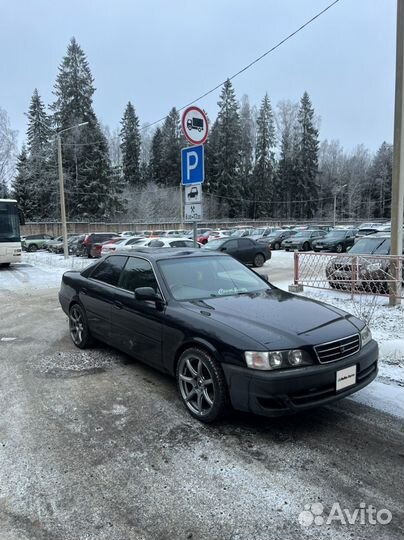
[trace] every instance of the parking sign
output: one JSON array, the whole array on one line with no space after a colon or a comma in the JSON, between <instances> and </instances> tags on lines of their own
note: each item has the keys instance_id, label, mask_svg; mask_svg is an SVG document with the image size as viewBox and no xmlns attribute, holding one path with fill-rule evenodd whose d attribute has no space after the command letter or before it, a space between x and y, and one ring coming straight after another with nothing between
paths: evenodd
<instances>
[{"instance_id":1,"label":"parking sign","mask_svg":"<svg viewBox=\"0 0 404 540\"><path fill-rule=\"evenodd\" d=\"M204 182L204 148L202 144L197 146L188 147L181 149L181 163L182 183L183 185L200 184Z\"/></svg>"}]
</instances>

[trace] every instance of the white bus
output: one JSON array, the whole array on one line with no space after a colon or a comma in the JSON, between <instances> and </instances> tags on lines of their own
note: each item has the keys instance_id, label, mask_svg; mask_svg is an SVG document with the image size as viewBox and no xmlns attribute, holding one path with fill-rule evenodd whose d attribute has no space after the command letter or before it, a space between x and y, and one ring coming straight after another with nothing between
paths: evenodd
<instances>
[{"instance_id":1,"label":"white bus","mask_svg":"<svg viewBox=\"0 0 404 540\"><path fill-rule=\"evenodd\" d=\"M21 256L22 252L20 230L20 222L23 222L22 214L18 207L16 200L8 199L0 199L0 266L8 266L12 263L21 262Z\"/></svg>"}]
</instances>

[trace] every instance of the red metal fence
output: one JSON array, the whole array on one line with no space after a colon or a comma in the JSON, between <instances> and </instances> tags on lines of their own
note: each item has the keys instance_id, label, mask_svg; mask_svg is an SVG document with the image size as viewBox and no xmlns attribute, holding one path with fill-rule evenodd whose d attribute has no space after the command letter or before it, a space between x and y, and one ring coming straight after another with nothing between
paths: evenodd
<instances>
[{"instance_id":1,"label":"red metal fence","mask_svg":"<svg viewBox=\"0 0 404 540\"><path fill-rule=\"evenodd\" d=\"M394 295L404 299L404 256L377 255L363 255L316 253L304 253L294 252L294 284L315 288L341 290L353 294L361 293L365 294Z\"/></svg>"}]
</instances>

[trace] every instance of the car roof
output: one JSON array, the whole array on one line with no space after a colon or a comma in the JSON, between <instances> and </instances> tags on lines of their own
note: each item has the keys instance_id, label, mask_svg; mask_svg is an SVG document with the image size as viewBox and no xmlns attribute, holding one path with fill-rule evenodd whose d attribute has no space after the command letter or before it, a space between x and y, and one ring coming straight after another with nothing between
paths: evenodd
<instances>
[{"instance_id":1,"label":"car roof","mask_svg":"<svg viewBox=\"0 0 404 540\"><path fill-rule=\"evenodd\" d=\"M123 256L121 255L136 256L142 253L142 257L155 261L169 259L188 257L206 257L219 256L228 257L229 255L215 251L203 250L199 248L139 248L135 250L122 250L115 255Z\"/></svg>"}]
</instances>

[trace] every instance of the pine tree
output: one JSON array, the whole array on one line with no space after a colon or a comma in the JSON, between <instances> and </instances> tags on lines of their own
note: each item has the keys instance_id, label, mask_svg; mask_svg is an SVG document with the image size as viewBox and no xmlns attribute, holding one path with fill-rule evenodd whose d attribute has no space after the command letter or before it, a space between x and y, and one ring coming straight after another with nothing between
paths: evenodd
<instances>
[{"instance_id":1,"label":"pine tree","mask_svg":"<svg viewBox=\"0 0 404 540\"><path fill-rule=\"evenodd\" d=\"M240 129L241 133L240 146L240 173L241 193L242 199L250 199L254 196L253 175L252 177L253 167L253 155L255 132L255 120L253 116L252 108L250 106L248 96L244 95L241 100L240 115ZM244 202L243 207L243 214L249 211L250 204Z\"/></svg>"},{"instance_id":2,"label":"pine tree","mask_svg":"<svg viewBox=\"0 0 404 540\"><path fill-rule=\"evenodd\" d=\"M17 158L17 162L16 169L17 173L12 182L12 195L18 202L19 206L24 213L25 219L29 220L33 218L31 210L31 192L29 184L29 170L27 150L24 144Z\"/></svg>"},{"instance_id":3,"label":"pine tree","mask_svg":"<svg viewBox=\"0 0 404 540\"><path fill-rule=\"evenodd\" d=\"M389 202L391 198L392 168L393 154L393 146L384 141L374 156L368 175L368 189L369 197L373 203L373 211L371 217L378 218L386 218L390 217L390 207Z\"/></svg>"},{"instance_id":4,"label":"pine tree","mask_svg":"<svg viewBox=\"0 0 404 540\"><path fill-rule=\"evenodd\" d=\"M254 195L257 200L269 201L257 204L257 210L254 209L254 217L268 217L268 214L274 212L274 206L270 204L270 201L276 199L278 195L277 190L275 190L275 130L274 119L271 104L267 93L265 95L261 104L257 120L257 136L255 154L254 181Z\"/></svg>"},{"instance_id":5,"label":"pine tree","mask_svg":"<svg viewBox=\"0 0 404 540\"><path fill-rule=\"evenodd\" d=\"M185 146L185 142L180 123L180 118L178 112L175 107L173 107L165 120L161 131L162 135L162 160L161 164L162 170L162 183L168 187L178 186L181 180L181 148Z\"/></svg>"},{"instance_id":6,"label":"pine tree","mask_svg":"<svg viewBox=\"0 0 404 540\"><path fill-rule=\"evenodd\" d=\"M140 159L141 141L139 127L139 120L135 112L135 110L131 102L128 102L121 123L122 127L120 132L122 157L122 169L124 182L132 186L140 187L142 180L140 172Z\"/></svg>"},{"instance_id":7,"label":"pine tree","mask_svg":"<svg viewBox=\"0 0 404 540\"><path fill-rule=\"evenodd\" d=\"M278 128L278 137L280 140L280 155L277 170L278 186L281 193L278 197L284 201L279 208L279 213L282 218L287 217L290 219L294 214L295 205L292 201L296 200L297 194L296 187L297 183L298 155L299 151L298 140L298 125L297 121L298 105L288 101L283 101L278 104L277 122Z\"/></svg>"},{"instance_id":8,"label":"pine tree","mask_svg":"<svg viewBox=\"0 0 404 540\"><path fill-rule=\"evenodd\" d=\"M27 115L28 119L27 138L28 162L27 164L29 173L28 181L30 193L30 212L33 219L42 219L56 216L57 211L56 204L57 174L55 156L56 158L51 141L52 134L51 123L37 89L35 89L32 96L31 101Z\"/></svg>"},{"instance_id":9,"label":"pine tree","mask_svg":"<svg viewBox=\"0 0 404 540\"><path fill-rule=\"evenodd\" d=\"M56 99L52 107L54 111L54 121L58 131L86 122L87 125L67 131L61 135L63 147L63 163L65 178L67 209L69 217L90 219L99 218L107 218L115 214L120 208L120 191L119 178L113 173L110 163L107 141L93 109L92 100L95 89L93 85L94 81L85 54L73 37L68 46L67 53L59 68L59 73L54 88Z\"/></svg>"},{"instance_id":10,"label":"pine tree","mask_svg":"<svg viewBox=\"0 0 404 540\"><path fill-rule=\"evenodd\" d=\"M151 178L156 184L161 185L164 183L163 168L163 137L161 129L158 126L152 138L151 149L150 161L149 165Z\"/></svg>"},{"instance_id":11,"label":"pine tree","mask_svg":"<svg viewBox=\"0 0 404 540\"><path fill-rule=\"evenodd\" d=\"M315 126L314 117L314 111L308 93L304 92L300 102L300 106L298 115L299 131L299 142L298 171L297 178L298 182L297 189L301 201L299 215L294 216L309 219L315 215L318 207L318 186L317 182L318 168L318 154L319 148L318 131Z\"/></svg>"},{"instance_id":12,"label":"pine tree","mask_svg":"<svg viewBox=\"0 0 404 540\"><path fill-rule=\"evenodd\" d=\"M218 195L227 199L229 207L229 217L236 217L240 214L241 203L240 199L241 193L240 169L241 165L241 134L239 108L231 81L227 80L223 86L218 104L219 110L217 121L218 138L217 145L217 183Z\"/></svg>"}]
</instances>

